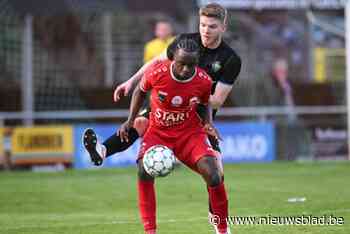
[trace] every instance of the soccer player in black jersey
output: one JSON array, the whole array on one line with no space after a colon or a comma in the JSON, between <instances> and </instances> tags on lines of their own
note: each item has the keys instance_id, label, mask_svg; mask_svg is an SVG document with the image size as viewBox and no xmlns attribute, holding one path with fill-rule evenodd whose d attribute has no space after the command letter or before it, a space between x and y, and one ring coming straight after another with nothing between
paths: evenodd
<instances>
[{"instance_id":1,"label":"soccer player in black jersey","mask_svg":"<svg viewBox=\"0 0 350 234\"><path fill-rule=\"evenodd\" d=\"M126 96L130 91L141 79L146 69L154 63L168 59L172 60L176 46L179 40L186 38L194 39L200 47L199 66L207 72L213 80L212 93L209 102L213 109L213 119L218 109L222 106L232 89L232 87L240 72L241 68L241 59L231 47L223 41L223 35L227 26L227 11L220 5L213 2L202 7L199 11L199 33L180 34L167 49L167 51L147 63L133 76L129 80L118 86L114 92L114 101L117 102L122 96ZM131 128L128 133L128 141L122 139L118 134L114 134L101 144L98 141L96 135L92 129L87 129L84 134L84 144L91 158L95 165L101 165L104 158L114 154L125 150L135 142L146 131L148 124L148 112L146 109L135 121L134 128ZM211 129L207 129L208 133L208 137L214 149L220 151L217 139L213 138L210 133ZM198 111L201 116L201 110Z\"/></svg>"}]
</instances>

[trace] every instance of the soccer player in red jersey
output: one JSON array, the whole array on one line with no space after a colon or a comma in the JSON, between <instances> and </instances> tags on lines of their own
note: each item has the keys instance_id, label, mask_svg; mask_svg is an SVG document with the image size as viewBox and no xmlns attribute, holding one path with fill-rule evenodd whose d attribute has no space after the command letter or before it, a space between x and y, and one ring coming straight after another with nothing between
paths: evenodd
<instances>
[{"instance_id":1,"label":"soccer player in red jersey","mask_svg":"<svg viewBox=\"0 0 350 234\"><path fill-rule=\"evenodd\" d=\"M241 60L239 56L222 38L227 26L228 16L226 9L216 3L210 3L200 8L199 14L199 33L187 33L178 35L163 54L155 58L146 64L134 75L127 81L117 87L114 93L114 100L117 101L123 96L128 94L131 89L139 82L145 71L154 63L164 61L168 59L173 60L174 50L179 40L184 39L193 39L199 46L200 52L198 66L206 71L212 79L213 83L209 102L213 108L213 120L218 110L223 104L231 91L235 81L236 81L241 69ZM118 152L122 152L132 145L137 139L143 135L148 126L148 108L145 108L140 114L138 118L135 120L134 127L129 129L129 139L127 142L122 140L120 136L116 134L112 135L102 143L99 142L93 129L88 129L84 134L84 144L91 158L91 161L96 165L101 165L104 159ZM219 143L216 139L208 135L210 142L214 149L220 152ZM198 113L201 114L201 108L198 108Z\"/></svg>"},{"instance_id":2,"label":"soccer player in red jersey","mask_svg":"<svg viewBox=\"0 0 350 234\"><path fill-rule=\"evenodd\" d=\"M207 185L210 203L213 213L219 217L221 221L217 226L218 233L227 234L227 225L226 221L228 210L227 196L217 158L217 153L207 142L207 134L203 126L213 129L213 136L218 137L218 133L211 123L210 111L207 112L207 118L203 121L197 114L196 107L199 103L207 105L211 91L212 81L205 71L197 67L199 52L197 43L191 39L183 39L178 42L174 55L174 61L167 60L153 65L145 73L140 83L133 93L128 120L122 124L119 130L119 134L124 140L128 140L129 129L133 127L147 92L151 92L150 103L151 109L150 116L150 123L144 135L141 148L138 157L138 177L139 209L145 232L151 234L156 234L156 207L154 183L154 178L147 174L143 167L142 159L146 150L156 144L164 145L172 149L179 160L202 176Z\"/></svg>"}]
</instances>

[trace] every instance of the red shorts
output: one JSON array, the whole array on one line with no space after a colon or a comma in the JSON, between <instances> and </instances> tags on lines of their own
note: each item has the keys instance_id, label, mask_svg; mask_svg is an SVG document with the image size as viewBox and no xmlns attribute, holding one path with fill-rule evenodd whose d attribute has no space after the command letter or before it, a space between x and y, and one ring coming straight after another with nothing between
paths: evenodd
<instances>
[{"instance_id":1,"label":"red shorts","mask_svg":"<svg viewBox=\"0 0 350 234\"><path fill-rule=\"evenodd\" d=\"M171 149L174 153L177 159L193 170L198 171L196 165L199 159L205 156L217 157L217 153L210 145L207 140L207 134L203 131L190 131L175 137L170 137L160 130L150 127L147 131L143 137L143 139L138 157L138 159L142 159L147 149L155 145L164 145Z\"/></svg>"}]
</instances>

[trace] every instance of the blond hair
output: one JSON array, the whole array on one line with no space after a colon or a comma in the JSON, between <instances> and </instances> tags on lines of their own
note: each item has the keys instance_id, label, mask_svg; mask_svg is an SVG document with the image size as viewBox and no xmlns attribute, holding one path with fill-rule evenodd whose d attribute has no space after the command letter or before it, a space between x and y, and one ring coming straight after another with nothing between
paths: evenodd
<instances>
[{"instance_id":1,"label":"blond hair","mask_svg":"<svg viewBox=\"0 0 350 234\"><path fill-rule=\"evenodd\" d=\"M227 10L219 4L215 3L210 3L200 8L199 12L199 16L204 16L211 17L215 18L219 20L223 23L226 24L227 20Z\"/></svg>"}]
</instances>

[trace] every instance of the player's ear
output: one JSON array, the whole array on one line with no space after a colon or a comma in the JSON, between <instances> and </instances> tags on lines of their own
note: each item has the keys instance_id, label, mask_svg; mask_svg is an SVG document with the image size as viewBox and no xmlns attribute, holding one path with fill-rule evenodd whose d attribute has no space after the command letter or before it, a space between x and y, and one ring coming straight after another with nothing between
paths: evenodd
<instances>
[{"instance_id":1,"label":"player's ear","mask_svg":"<svg viewBox=\"0 0 350 234\"><path fill-rule=\"evenodd\" d=\"M227 22L225 21L221 23L222 32L226 32L227 28Z\"/></svg>"},{"instance_id":2,"label":"player's ear","mask_svg":"<svg viewBox=\"0 0 350 234\"><path fill-rule=\"evenodd\" d=\"M173 61L177 60L178 54L178 49L176 49L174 53L172 61L173 59Z\"/></svg>"},{"instance_id":3,"label":"player's ear","mask_svg":"<svg viewBox=\"0 0 350 234\"><path fill-rule=\"evenodd\" d=\"M225 9L225 14L224 18L222 22L223 26L223 31L224 33L227 29L228 23L228 16L227 9Z\"/></svg>"}]
</instances>

